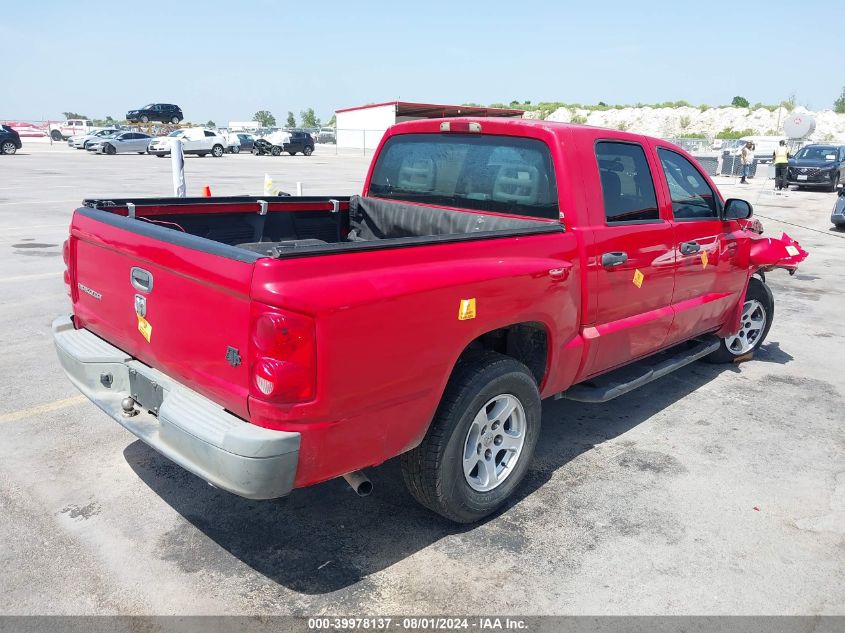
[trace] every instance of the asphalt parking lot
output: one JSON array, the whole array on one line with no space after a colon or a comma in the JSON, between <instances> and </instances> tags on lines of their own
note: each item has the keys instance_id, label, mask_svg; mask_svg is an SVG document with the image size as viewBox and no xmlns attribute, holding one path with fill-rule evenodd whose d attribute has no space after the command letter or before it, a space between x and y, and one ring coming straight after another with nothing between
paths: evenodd
<instances>
[{"instance_id":1,"label":"asphalt parking lot","mask_svg":"<svg viewBox=\"0 0 845 633\"><path fill-rule=\"evenodd\" d=\"M70 309L62 279L61 247L74 206L84 197L170 195L170 161L138 155L96 156L62 146L26 144L22 153L0 158L0 508L0 614L433 614L845 614L845 336L843 332L845 233L833 231L828 221L835 194L795 191L776 197L770 181L741 186L733 179L718 179L724 195L749 198L769 234L789 233L811 253L795 277L778 270L768 276L776 301L775 323L756 359L736 366L693 365L606 405L546 401L535 464L509 509L480 525L459 528L418 507L405 490L395 461L369 471L375 488L371 497L358 499L341 479L295 492L285 500L255 503L215 490L149 449L80 396L60 370L49 333L52 319ZM299 180L305 194L350 194L359 191L369 160L319 146L314 156L186 158L189 196L207 185L218 195L260 194L266 171L282 189L293 192Z\"/></svg>"}]
</instances>

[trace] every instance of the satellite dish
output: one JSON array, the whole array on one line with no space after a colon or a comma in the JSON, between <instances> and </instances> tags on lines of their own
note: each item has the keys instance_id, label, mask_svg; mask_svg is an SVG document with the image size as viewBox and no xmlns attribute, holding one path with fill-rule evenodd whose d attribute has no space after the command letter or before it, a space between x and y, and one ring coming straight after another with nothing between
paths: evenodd
<instances>
[{"instance_id":1,"label":"satellite dish","mask_svg":"<svg viewBox=\"0 0 845 633\"><path fill-rule=\"evenodd\" d=\"M815 131L816 122L813 117L806 114L792 113L784 120L784 133L791 139L799 139L807 137Z\"/></svg>"}]
</instances>

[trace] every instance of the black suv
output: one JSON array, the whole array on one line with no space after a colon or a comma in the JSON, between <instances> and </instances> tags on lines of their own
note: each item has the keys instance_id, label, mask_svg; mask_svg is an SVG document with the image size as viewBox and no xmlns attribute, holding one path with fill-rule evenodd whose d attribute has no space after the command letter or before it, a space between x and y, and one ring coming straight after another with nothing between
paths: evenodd
<instances>
[{"instance_id":1,"label":"black suv","mask_svg":"<svg viewBox=\"0 0 845 633\"><path fill-rule=\"evenodd\" d=\"M171 104L149 104L136 110L131 110L127 112L126 119L131 122L139 122L146 123L150 121L156 121L166 123L177 124L183 120L183 113L179 106Z\"/></svg>"},{"instance_id":2,"label":"black suv","mask_svg":"<svg viewBox=\"0 0 845 633\"><path fill-rule=\"evenodd\" d=\"M253 146L253 153L257 155L272 154L270 155L277 156L284 152L294 155L300 152L309 157L314 152L314 141L312 136L306 132L298 131L291 131L289 140L281 145L274 144L266 139L256 139Z\"/></svg>"},{"instance_id":3,"label":"black suv","mask_svg":"<svg viewBox=\"0 0 845 633\"><path fill-rule=\"evenodd\" d=\"M793 157L789 159L788 174L787 180L789 185L796 185L800 187L823 187L829 191L835 191L840 183L845 181L845 146L826 144L811 144L803 147L797 151Z\"/></svg>"},{"instance_id":4,"label":"black suv","mask_svg":"<svg viewBox=\"0 0 845 633\"><path fill-rule=\"evenodd\" d=\"M20 137L17 131L6 125L0 125L0 154L15 154L18 149L21 149L22 145Z\"/></svg>"}]
</instances>

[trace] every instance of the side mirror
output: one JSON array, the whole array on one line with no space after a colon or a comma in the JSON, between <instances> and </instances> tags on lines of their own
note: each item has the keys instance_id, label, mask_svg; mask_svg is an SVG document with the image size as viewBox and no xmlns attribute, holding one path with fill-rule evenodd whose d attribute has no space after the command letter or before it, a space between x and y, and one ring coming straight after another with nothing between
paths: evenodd
<instances>
[{"instance_id":1,"label":"side mirror","mask_svg":"<svg viewBox=\"0 0 845 633\"><path fill-rule=\"evenodd\" d=\"M752 216L753 210L752 205L748 202L741 199L731 198L726 201L723 210L723 219L728 220L738 220L750 218Z\"/></svg>"}]
</instances>

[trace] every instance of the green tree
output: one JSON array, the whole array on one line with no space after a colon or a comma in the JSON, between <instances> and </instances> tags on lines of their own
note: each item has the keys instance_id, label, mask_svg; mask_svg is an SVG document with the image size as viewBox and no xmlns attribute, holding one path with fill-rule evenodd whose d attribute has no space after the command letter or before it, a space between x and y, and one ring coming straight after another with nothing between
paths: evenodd
<instances>
[{"instance_id":1,"label":"green tree","mask_svg":"<svg viewBox=\"0 0 845 633\"><path fill-rule=\"evenodd\" d=\"M85 115L70 111L66 112L62 112L63 116L67 119L87 119L89 118Z\"/></svg>"},{"instance_id":2,"label":"green tree","mask_svg":"<svg viewBox=\"0 0 845 633\"><path fill-rule=\"evenodd\" d=\"M288 111L287 116L286 123L286 127L291 128L297 127L296 126L296 122L295 117L292 111Z\"/></svg>"},{"instance_id":3,"label":"green tree","mask_svg":"<svg viewBox=\"0 0 845 633\"><path fill-rule=\"evenodd\" d=\"M336 127L336 114L333 114L332 116L326 124L327 127Z\"/></svg>"},{"instance_id":4,"label":"green tree","mask_svg":"<svg viewBox=\"0 0 845 633\"><path fill-rule=\"evenodd\" d=\"M300 115L302 126L306 128L320 127L320 123L318 118L316 117L315 112L313 108L309 108L300 112Z\"/></svg>"},{"instance_id":5,"label":"green tree","mask_svg":"<svg viewBox=\"0 0 845 633\"><path fill-rule=\"evenodd\" d=\"M208 120L205 125L205 127L211 128L215 128L217 127L215 122L212 120Z\"/></svg>"},{"instance_id":6,"label":"green tree","mask_svg":"<svg viewBox=\"0 0 845 633\"><path fill-rule=\"evenodd\" d=\"M745 108L749 108L749 101L745 97L739 96L735 96L732 100L731 105L734 107Z\"/></svg>"},{"instance_id":7,"label":"green tree","mask_svg":"<svg viewBox=\"0 0 845 633\"><path fill-rule=\"evenodd\" d=\"M276 120L270 111L266 110L259 110L253 115L253 120L259 123L263 127L272 127L276 125Z\"/></svg>"},{"instance_id":8,"label":"green tree","mask_svg":"<svg viewBox=\"0 0 845 633\"><path fill-rule=\"evenodd\" d=\"M839 98L835 100L833 105L835 113L845 113L845 88L844 86L839 97Z\"/></svg>"}]
</instances>

